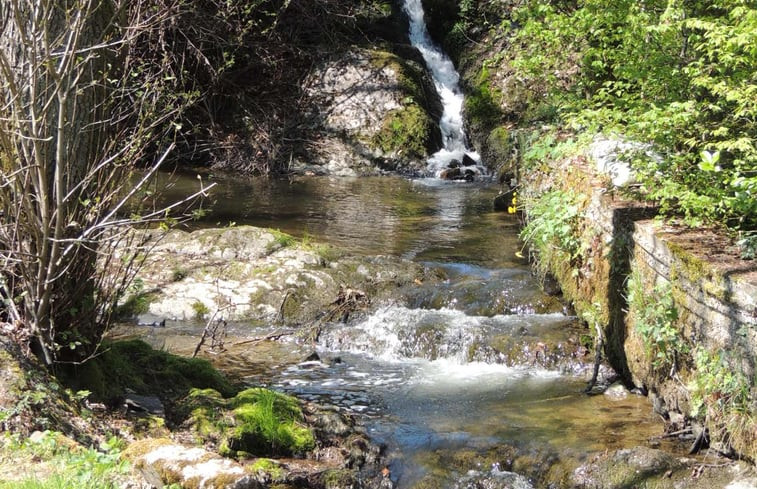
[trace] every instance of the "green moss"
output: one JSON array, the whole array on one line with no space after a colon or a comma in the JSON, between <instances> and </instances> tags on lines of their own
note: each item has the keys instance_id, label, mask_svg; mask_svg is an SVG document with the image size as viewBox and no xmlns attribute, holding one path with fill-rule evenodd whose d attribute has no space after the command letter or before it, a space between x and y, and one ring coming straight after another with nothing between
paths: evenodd
<instances>
[{"instance_id":1,"label":"green moss","mask_svg":"<svg viewBox=\"0 0 757 489\"><path fill-rule=\"evenodd\" d=\"M510 132L507 127L500 125L491 130L487 138L487 144L491 152L503 159L509 157L513 148Z\"/></svg>"},{"instance_id":2,"label":"green moss","mask_svg":"<svg viewBox=\"0 0 757 489\"><path fill-rule=\"evenodd\" d=\"M231 401L235 418L239 424L235 429L234 438L229 444L232 450L241 450L255 454L278 454L291 455L305 452L314 449L315 442L312 432L301 425L302 414L294 398L266 389L246 389Z\"/></svg>"},{"instance_id":3,"label":"green moss","mask_svg":"<svg viewBox=\"0 0 757 489\"><path fill-rule=\"evenodd\" d=\"M326 489L349 487L353 487L357 481L356 480L356 475L354 471L347 469L335 469L331 470L328 470L323 473L323 484Z\"/></svg>"},{"instance_id":4,"label":"green moss","mask_svg":"<svg viewBox=\"0 0 757 489\"><path fill-rule=\"evenodd\" d=\"M688 281L695 285L700 286L704 292L721 300L725 300L728 289L724 282L724 278L703 260L695 256L677 244L667 241L666 245L676 259L672 264L671 269L671 280L676 280L680 279Z\"/></svg>"},{"instance_id":5,"label":"green moss","mask_svg":"<svg viewBox=\"0 0 757 489\"><path fill-rule=\"evenodd\" d=\"M385 119L379 132L374 137L371 143L386 153L402 152L408 156L420 158L427 154L427 146L432 128L432 123L427 113L418 105L413 102L404 107L390 111Z\"/></svg>"},{"instance_id":6,"label":"green moss","mask_svg":"<svg viewBox=\"0 0 757 489\"><path fill-rule=\"evenodd\" d=\"M472 124L479 127L490 128L497 126L501 122L502 114L501 106L502 100L502 93L500 89L492 85L490 73L488 67L484 64L475 78L465 99L465 114Z\"/></svg>"},{"instance_id":7,"label":"green moss","mask_svg":"<svg viewBox=\"0 0 757 489\"><path fill-rule=\"evenodd\" d=\"M136 440L130 444L123 453L123 457L127 460L131 461L135 461L147 454L163 446L175 444L174 442L167 438L148 438L146 439Z\"/></svg>"},{"instance_id":8,"label":"green moss","mask_svg":"<svg viewBox=\"0 0 757 489\"><path fill-rule=\"evenodd\" d=\"M237 391L221 373L216 370L208 361L197 358L187 358L174 355L167 352L154 349L140 339L104 344L102 354L82 365L60 365L59 378L74 390L89 390L96 399L110 401L123 395L126 387L142 394L156 394L168 399L173 399L185 396L193 387L212 388L226 395L232 395Z\"/></svg>"},{"instance_id":9,"label":"green moss","mask_svg":"<svg viewBox=\"0 0 757 489\"><path fill-rule=\"evenodd\" d=\"M245 456L249 455L264 456L288 456L305 453L315 448L315 440L311 431L303 425L303 416L296 399L267 389L259 388L251 388L243 391L233 398L225 399L219 393L212 390L193 390L181 403L180 412L187 417L186 421L191 427L200 442L209 441L219 444L219 453L226 456Z\"/></svg>"},{"instance_id":10,"label":"green moss","mask_svg":"<svg viewBox=\"0 0 757 489\"><path fill-rule=\"evenodd\" d=\"M256 472L262 472L268 476L273 481L282 481L285 477L285 470L277 461L267 458L259 458L252 464L251 469Z\"/></svg>"}]
</instances>

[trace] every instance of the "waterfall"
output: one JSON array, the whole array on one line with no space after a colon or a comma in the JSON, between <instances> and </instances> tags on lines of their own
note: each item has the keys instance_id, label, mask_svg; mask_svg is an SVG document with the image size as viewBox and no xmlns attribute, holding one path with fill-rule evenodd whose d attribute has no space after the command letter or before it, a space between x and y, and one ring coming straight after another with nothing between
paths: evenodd
<instances>
[{"instance_id":1,"label":"waterfall","mask_svg":"<svg viewBox=\"0 0 757 489\"><path fill-rule=\"evenodd\" d=\"M404 0L403 8L409 18L409 36L412 45L419 50L432 76L436 89L440 96L443 107L443 113L439 123L442 134L443 148L430 157L428 161L428 170L438 177L444 169L448 168L456 162L463 165L477 174L482 171L479 167L480 159L478 153L468 148L464 128L462 113L464 97L458 85L459 75L449 57L431 41L424 19L424 12L421 0Z\"/></svg>"}]
</instances>

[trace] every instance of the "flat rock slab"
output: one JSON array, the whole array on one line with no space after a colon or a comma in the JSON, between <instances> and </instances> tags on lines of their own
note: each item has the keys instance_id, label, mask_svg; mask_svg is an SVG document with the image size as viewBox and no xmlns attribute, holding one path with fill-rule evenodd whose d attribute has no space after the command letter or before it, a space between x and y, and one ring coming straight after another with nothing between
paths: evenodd
<instances>
[{"instance_id":1,"label":"flat rock slab","mask_svg":"<svg viewBox=\"0 0 757 489\"><path fill-rule=\"evenodd\" d=\"M297 324L309 322L336 300L342 287L359 289L373 295L411 282L423 274L423 267L401 259L390 257L361 257L334 256L340 252L321 245L303 244L293 237L279 232L250 226L241 226L233 228L205 229L190 232L173 230L163 234L153 231L155 235L146 246L147 256L137 277L142 285L141 294L146 294L150 317L157 318L156 325L163 319L178 320L206 319L216 313L215 319L236 320L283 320Z\"/></svg>"},{"instance_id":2,"label":"flat rock slab","mask_svg":"<svg viewBox=\"0 0 757 489\"><path fill-rule=\"evenodd\" d=\"M182 487L194 487L206 489L258 489L263 487L242 465L201 448L195 447L190 448L162 439L146 439L135 442L125 451L124 455L142 475L146 481L156 487L161 487L172 484L178 484Z\"/></svg>"}]
</instances>

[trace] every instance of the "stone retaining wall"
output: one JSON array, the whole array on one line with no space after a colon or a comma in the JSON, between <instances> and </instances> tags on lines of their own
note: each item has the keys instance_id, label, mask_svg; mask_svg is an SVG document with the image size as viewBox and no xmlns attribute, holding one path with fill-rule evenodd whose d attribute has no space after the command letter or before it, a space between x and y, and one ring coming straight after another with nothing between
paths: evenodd
<instances>
[{"instance_id":1,"label":"stone retaining wall","mask_svg":"<svg viewBox=\"0 0 757 489\"><path fill-rule=\"evenodd\" d=\"M606 177L596 175L588 157L581 154L553 164L549 172L522 172L520 194L525 202L549 190L558 190L584 196L581 222L576 229L583 245L578 263L566 264L559 253L546 260L550 273L556 277L567 299L573 302L578 315L601 328L606 357L626 382L650 392L656 410L678 427L697 419L692 414L691 387L697 378L694 352L702 349L748 380L748 387L753 385L757 360L757 261L738 260L738 252L726 238L708 230L677 229L654 218L656 211L652 206L622 198ZM650 308L663 300L660 290L670 291L677 318L671 323L675 337L650 348L648 336L644 337L639 324L644 311L634 310L634 305L628 303L631 276L640 281Z\"/></svg>"}]
</instances>

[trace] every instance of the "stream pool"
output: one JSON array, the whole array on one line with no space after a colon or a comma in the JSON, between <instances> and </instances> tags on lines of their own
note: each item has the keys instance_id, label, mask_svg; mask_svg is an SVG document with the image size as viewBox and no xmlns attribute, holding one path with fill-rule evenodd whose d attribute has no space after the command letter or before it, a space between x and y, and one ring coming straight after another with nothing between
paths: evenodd
<instances>
[{"instance_id":1,"label":"stream pool","mask_svg":"<svg viewBox=\"0 0 757 489\"><path fill-rule=\"evenodd\" d=\"M573 341L584 333L583 327L560 306L534 307L556 302L542 293L520 253L518 217L492 211L492 201L498 189L492 184L447 182L436 179L410 180L397 177L340 178L300 177L290 180L230 178L210 175L204 178L218 183L205 205L209 211L191 226L223 226L232 223L269 227L336 246L354 254L399 256L447 270L447 281L431 291L419 283L418 301L382 304L369 315L326 329L315 346L320 360L304 361L313 347L290 341L264 342L233 347L218 358L218 365L251 385L264 385L356 414L374 440L386 445L387 460L396 488L467 487L461 480L475 472L483 474L502 468L525 474L536 488L559 479L595 452L644 444L663 430L646 399L629 393L617 397L583 394L589 369L546 369L529 365L506 365L495 360L470 360L472 349L484 339L542 335L550 341ZM202 324L178 323L163 330L150 329L150 342L179 353L191 352ZM185 194L197 181L194 175L163 177L167 200ZM263 336L273 325L230 324L230 335L237 338ZM507 308L490 307L506 298Z\"/></svg>"}]
</instances>

